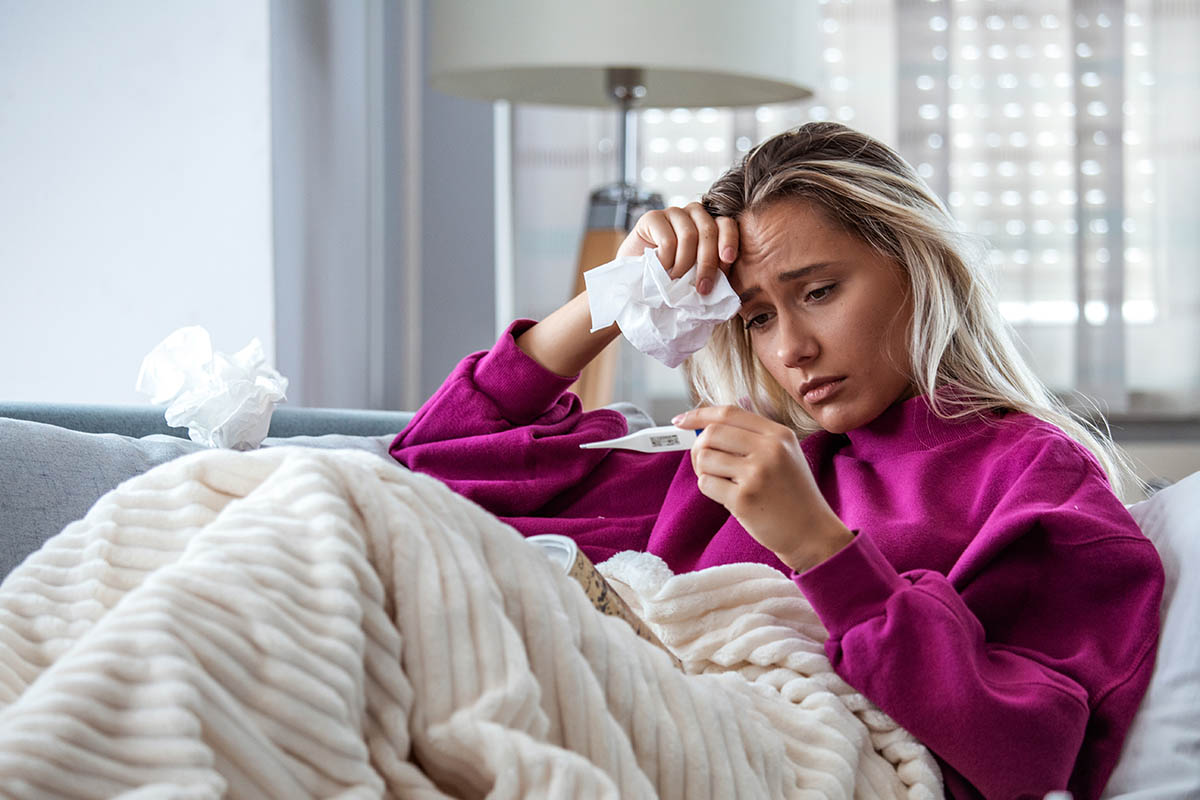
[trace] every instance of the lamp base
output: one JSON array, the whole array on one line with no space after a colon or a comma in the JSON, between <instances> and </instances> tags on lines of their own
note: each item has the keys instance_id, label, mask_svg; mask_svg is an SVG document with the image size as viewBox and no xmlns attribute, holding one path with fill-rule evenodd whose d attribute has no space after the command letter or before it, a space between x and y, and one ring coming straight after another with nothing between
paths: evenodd
<instances>
[{"instance_id":1,"label":"lamp base","mask_svg":"<svg viewBox=\"0 0 1200 800\"><path fill-rule=\"evenodd\" d=\"M591 193L587 219L587 227L581 246L573 297L585 290L584 272L613 260L621 244L640 216L647 211L664 208L662 196L625 183L617 183L598 188ZM571 388L580 398L585 411L600 408L613 402L621 342L619 338L602 351L581 373L579 379Z\"/></svg>"},{"instance_id":2,"label":"lamp base","mask_svg":"<svg viewBox=\"0 0 1200 800\"><path fill-rule=\"evenodd\" d=\"M646 211L664 209L664 203L661 194L647 191L626 183L615 183L598 188L591 193L587 218L587 230L600 229L618 229L626 233L631 230L639 217Z\"/></svg>"}]
</instances>

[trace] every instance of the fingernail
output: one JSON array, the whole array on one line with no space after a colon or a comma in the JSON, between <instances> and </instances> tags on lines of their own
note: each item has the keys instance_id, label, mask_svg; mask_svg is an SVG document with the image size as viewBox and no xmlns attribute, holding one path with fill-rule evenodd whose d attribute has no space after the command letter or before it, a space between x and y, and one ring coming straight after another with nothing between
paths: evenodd
<instances>
[{"instance_id":1,"label":"fingernail","mask_svg":"<svg viewBox=\"0 0 1200 800\"><path fill-rule=\"evenodd\" d=\"M712 281L707 278L703 278L698 282L697 287L698 292L703 295L709 293L712 288Z\"/></svg>"},{"instance_id":2,"label":"fingernail","mask_svg":"<svg viewBox=\"0 0 1200 800\"><path fill-rule=\"evenodd\" d=\"M736 257L736 251L731 247L726 246L721 252L721 258L724 263L732 263Z\"/></svg>"},{"instance_id":3,"label":"fingernail","mask_svg":"<svg viewBox=\"0 0 1200 800\"><path fill-rule=\"evenodd\" d=\"M679 426L680 421L684 419L686 413L681 413L674 416L671 421L672 425Z\"/></svg>"}]
</instances>

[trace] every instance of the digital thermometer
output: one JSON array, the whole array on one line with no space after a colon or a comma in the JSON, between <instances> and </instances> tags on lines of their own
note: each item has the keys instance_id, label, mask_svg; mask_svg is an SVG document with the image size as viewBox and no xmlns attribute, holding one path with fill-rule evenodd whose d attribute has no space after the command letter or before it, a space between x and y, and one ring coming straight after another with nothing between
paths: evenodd
<instances>
[{"instance_id":1,"label":"digital thermometer","mask_svg":"<svg viewBox=\"0 0 1200 800\"><path fill-rule=\"evenodd\" d=\"M702 429L684 429L669 425L643 429L619 438L579 445L584 449L608 448L632 450L647 453L652 453L690 450L696 441Z\"/></svg>"}]
</instances>

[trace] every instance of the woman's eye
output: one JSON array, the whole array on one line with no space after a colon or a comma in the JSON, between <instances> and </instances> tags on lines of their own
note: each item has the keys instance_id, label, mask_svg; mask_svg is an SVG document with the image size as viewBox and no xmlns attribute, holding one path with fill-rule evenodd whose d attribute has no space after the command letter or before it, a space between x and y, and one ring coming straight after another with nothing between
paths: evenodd
<instances>
[{"instance_id":1,"label":"woman's eye","mask_svg":"<svg viewBox=\"0 0 1200 800\"><path fill-rule=\"evenodd\" d=\"M806 300L810 302L817 302L826 299L834 290L836 283L823 286L811 290L806 296Z\"/></svg>"},{"instance_id":2,"label":"woman's eye","mask_svg":"<svg viewBox=\"0 0 1200 800\"><path fill-rule=\"evenodd\" d=\"M765 313L760 313L745 320L744 324L746 329L749 330L762 327L769 319L769 314Z\"/></svg>"}]
</instances>

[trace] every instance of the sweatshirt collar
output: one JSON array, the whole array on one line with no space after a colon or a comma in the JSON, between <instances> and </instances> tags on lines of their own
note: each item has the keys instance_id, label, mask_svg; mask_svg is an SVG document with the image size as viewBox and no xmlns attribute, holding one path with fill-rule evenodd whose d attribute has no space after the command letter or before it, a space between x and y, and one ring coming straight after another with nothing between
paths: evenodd
<instances>
[{"instance_id":1,"label":"sweatshirt collar","mask_svg":"<svg viewBox=\"0 0 1200 800\"><path fill-rule=\"evenodd\" d=\"M979 427L980 415L974 414L948 420L938 416L931 407L928 396L920 395L893 404L875 419L862 427L847 432L850 454L867 457L931 449L981 432Z\"/></svg>"}]
</instances>

